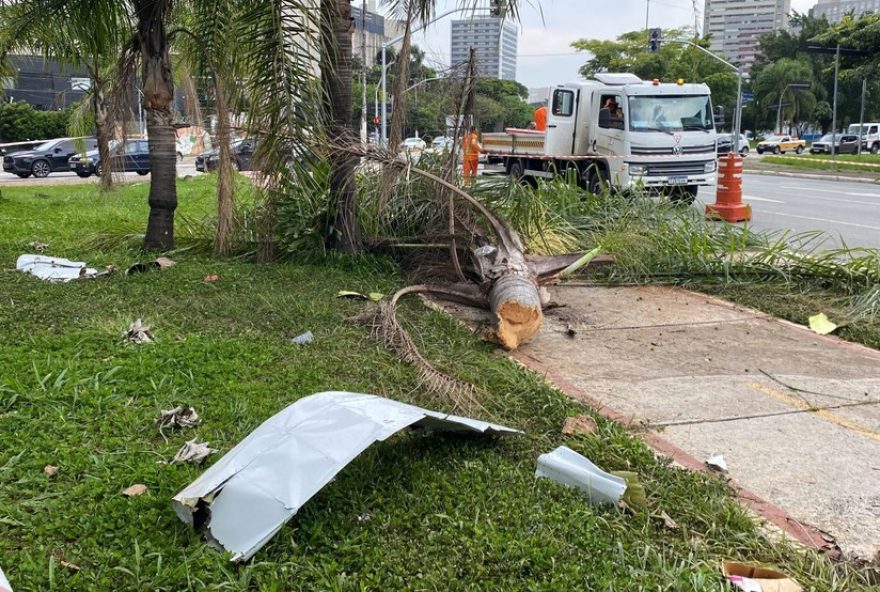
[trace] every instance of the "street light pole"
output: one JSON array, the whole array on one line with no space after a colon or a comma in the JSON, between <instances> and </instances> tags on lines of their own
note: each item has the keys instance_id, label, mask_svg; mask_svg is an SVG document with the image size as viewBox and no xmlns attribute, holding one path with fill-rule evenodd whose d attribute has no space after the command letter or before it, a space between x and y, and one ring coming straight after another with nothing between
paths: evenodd
<instances>
[{"instance_id":1,"label":"street light pole","mask_svg":"<svg viewBox=\"0 0 880 592\"><path fill-rule=\"evenodd\" d=\"M732 69L738 75L737 90L737 102L734 116L733 145L734 154L739 154L739 139L741 128L742 102L742 88L743 74L740 68L725 60L716 55L707 49L691 41L687 40L674 39L669 41L685 44L694 47L708 55L714 59Z\"/></svg>"},{"instance_id":2,"label":"street light pole","mask_svg":"<svg viewBox=\"0 0 880 592\"><path fill-rule=\"evenodd\" d=\"M361 56L362 60L361 67L362 100L361 123L361 143L366 145L368 128L367 121L367 91L366 86L367 78L366 74L367 48L366 18L367 12L367 1L363 0L361 11L361 24L362 28L361 35Z\"/></svg>"},{"instance_id":3,"label":"street light pole","mask_svg":"<svg viewBox=\"0 0 880 592\"><path fill-rule=\"evenodd\" d=\"M381 115L382 135L382 145L387 144L387 86L387 48L403 40L405 35L401 35L381 45L382 61L382 74L381 78L382 98L382 111ZM417 27L411 30L410 34L418 32L446 17L455 14L463 12L471 12L473 9L459 8L445 12L432 20ZM399 56L398 59L403 58L408 60L408 56Z\"/></svg>"},{"instance_id":4,"label":"street light pole","mask_svg":"<svg viewBox=\"0 0 880 592\"><path fill-rule=\"evenodd\" d=\"M838 43L836 47L835 58L835 70L834 77L833 100L832 131L831 164L831 169L832 171L836 170L836 154L837 150L836 139L837 112L838 92L838 86L840 54L840 44Z\"/></svg>"},{"instance_id":5,"label":"street light pole","mask_svg":"<svg viewBox=\"0 0 880 592\"><path fill-rule=\"evenodd\" d=\"M863 142L863 138L865 134L864 129L864 114L865 110L866 88L867 90L866 84L867 80L863 78L862 90L861 97L860 118L859 133L858 150L858 154L861 155L862 151Z\"/></svg>"}]
</instances>

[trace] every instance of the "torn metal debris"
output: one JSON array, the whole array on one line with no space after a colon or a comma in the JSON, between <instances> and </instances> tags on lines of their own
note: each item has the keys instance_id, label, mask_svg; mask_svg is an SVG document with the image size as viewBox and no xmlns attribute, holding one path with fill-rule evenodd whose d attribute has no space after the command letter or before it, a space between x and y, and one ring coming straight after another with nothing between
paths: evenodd
<instances>
[{"instance_id":1,"label":"torn metal debris","mask_svg":"<svg viewBox=\"0 0 880 592\"><path fill-rule=\"evenodd\" d=\"M622 499L627 488L627 483L625 479L606 472L602 470L582 455L565 446L561 446L551 452L539 456L535 476L547 478L565 485L579 488L587 494L591 503L596 504L616 504Z\"/></svg>"},{"instance_id":2,"label":"torn metal debris","mask_svg":"<svg viewBox=\"0 0 880 592\"><path fill-rule=\"evenodd\" d=\"M197 411L191 406L186 405L167 410L162 410L159 417L155 420L155 424L160 427L160 431L164 428L170 428L168 429L195 427L201 423Z\"/></svg>"},{"instance_id":3,"label":"torn metal debris","mask_svg":"<svg viewBox=\"0 0 880 592\"><path fill-rule=\"evenodd\" d=\"M310 343L314 340L314 334L310 331L306 331L306 332L291 339L291 343L298 345L306 345Z\"/></svg>"},{"instance_id":4,"label":"torn metal debris","mask_svg":"<svg viewBox=\"0 0 880 592\"><path fill-rule=\"evenodd\" d=\"M9 582L6 578L1 567L0 570L0 592L12 592L12 588Z\"/></svg>"},{"instance_id":5,"label":"torn metal debris","mask_svg":"<svg viewBox=\"0 0 880 592\"><path fill-rule=\"evenodd\" d=\"M17 259L16 270L31 274L46 281L65 283L77 279L95 277L98 273L96 269L89 268L85 262L72 261L68 259L31 254L23 254Z\"/></svg>"},{"instance_id":6,"label":"torn metal debris","mask_svg":"<svg viewBox=\"0 0 880 592\"><path fill-rule=\"evenodd\" d=\"M709 456L705 462L708 467L717 471L724 473L728 472L728 468L725 459L721 453L714 453Z\"/></svg>"},{"instance_id":7,"label":"torn metal debris","mask_svg":"<svg viewBox=\"0 0 880 592\"><path fill-rule=\"evenodd\" d=\"M151 333L151 326L143 323L141 319L136 319L129 327L127 331L123 333L123 338L133 343L140 344L153 342L154 339Z\"/></svg>"},{"instance_id":8,"label":"torn metal debris","mask_svg":"<svg viewBox=\"0 0 880 592\"><path fill-rule=\"evenodd\" d=\"M154 260L146 262L137 262L133 264L126 270L125 274L130 275L138 273L143 273L155 269L161 269L171 267L177 263L166 257L159 257Z\"/></svg>"},{"instance_id":9,"label":"torn metal debris","mask_svg":"<svg viewBox=\"0 0 880 592\"><path fill-rule=\"evenodd\" d=\"M208 442L199 442L195 439L186 442L174 456L171 463L184 462L188 462L194 464L200 464L209 456L218 450L208 447Z\"/></svg>"},{"instance_id":10,"label":"torn metal debris","mask_svg":"<svg viewBox=\"0 0 880 592\"><path fill-rule=\"evenodd\" d=\"M208 540L217 547L231 552L233 561L247 560L269 541L298 510L348 464L373 443L384 440L407 427L428 432L438 431L481 434L522 434L518 430L482 421L435 412L373 395L344 392L323 392L300 399L264 422L198 478L173 498L173 508L182 521L197 528L204 528Z\"/></svg>"}]
</instances>

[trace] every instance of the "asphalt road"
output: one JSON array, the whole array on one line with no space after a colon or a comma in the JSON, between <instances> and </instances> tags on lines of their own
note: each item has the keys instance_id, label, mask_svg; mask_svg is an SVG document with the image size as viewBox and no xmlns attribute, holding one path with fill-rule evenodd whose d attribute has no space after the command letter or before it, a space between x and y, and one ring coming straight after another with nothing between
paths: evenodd
<instances>
[{"instance_id":1,"label":"asphalt road","mask_svg":"<svg viewBox=\"0 0 880 592\"><path fill-rule=\"evenodd\" d=\"M880 185L864 183L751 174L745 173L743 177L743 200L753 206L752 228L763 230L789 230L794 232L823 231L829 234L828 246L871 247L880 249ZM714 188L700 188L700 201L714 201Z\"/></svg>"}]
</instances>

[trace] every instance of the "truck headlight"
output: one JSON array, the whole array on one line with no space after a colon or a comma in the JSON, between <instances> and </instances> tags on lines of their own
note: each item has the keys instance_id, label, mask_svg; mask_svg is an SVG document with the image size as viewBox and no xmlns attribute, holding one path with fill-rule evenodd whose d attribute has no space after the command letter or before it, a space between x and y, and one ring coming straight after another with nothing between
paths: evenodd
<instances>
[{"instance_id":1,"label":"truck headlight","mask_svg":"<svg viewBox=\"0 0 880 592\"><path fill-rule=\"evenodd\" d=\"M717 166L716 160L712 160L705 163L704 170L705 173L711 173L715 171Z\"/></svg>"},{"instance_id":2,"label":"truck headlight","mask_svg":"<svg viewBox=\"0 0 880 592\"><path fill-rule=\"evenodd\" d=\"M631 163L629 166L629 175L644 175L647 171L647 166L644 164L635 164Z\"/></svg>"}]
</instances>

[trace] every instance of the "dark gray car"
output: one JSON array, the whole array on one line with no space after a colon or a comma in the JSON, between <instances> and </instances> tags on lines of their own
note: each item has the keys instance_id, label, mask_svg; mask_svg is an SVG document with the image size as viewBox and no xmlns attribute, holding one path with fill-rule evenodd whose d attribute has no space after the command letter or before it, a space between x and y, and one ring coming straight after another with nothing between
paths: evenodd
<instances>
[{"instance_id":1,"label":"dark gray car","mask_svg":"<svg viewBox=\"0 0 880 592\"><path fill-rule=\"evenodd\" d=\"M829 154L833 153L842 154L856 154L858 151L859 139L857 135L839 134L834 138L831 134L827 134L819 140L812 143L809 151L813 154ZM836 147L832 151L832 145Z\"/></svg>"},{"instance_id":2,"label":"dark gray car","mask_svg":"<svg viewBox=\"0 0 880 592\"><path fill-rule=\"evenodd\" d=\"M97 148L97 140L93 138L78 139L62 138L45 142L33 150L13 153L3 158L3 170L17 175L23 178L32 176L40 178L45 177L56 171L68 171L68 160L82 149L88 151Z\"/></svg>"}]
</instances>

